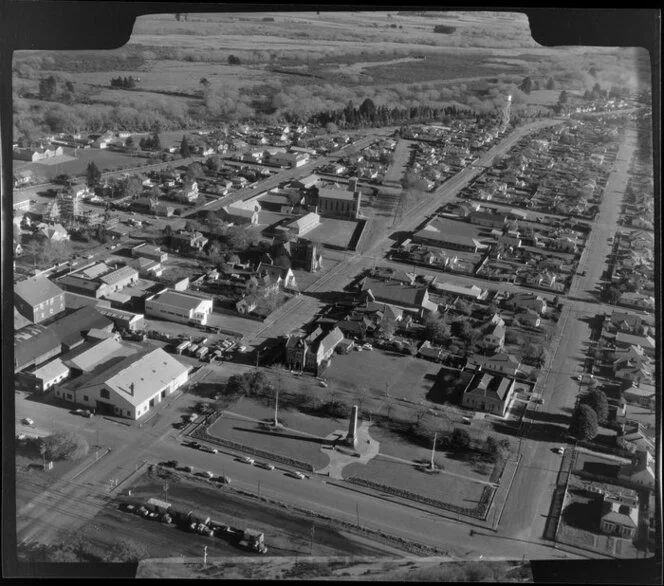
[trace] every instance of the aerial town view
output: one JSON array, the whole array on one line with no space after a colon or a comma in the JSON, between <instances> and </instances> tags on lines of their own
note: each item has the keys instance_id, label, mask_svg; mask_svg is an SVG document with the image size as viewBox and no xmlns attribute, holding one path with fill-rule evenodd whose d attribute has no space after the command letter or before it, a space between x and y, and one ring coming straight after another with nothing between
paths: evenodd
<instances>
[{"instance_id":1,"label":"aerial town view","mask_svg":"<svg viewBox=\"0 0 664 586\"><path fill-rule=\"evenodd\" d=\"M137 578L528 581L531 560L646 560L659 550L655 285L655 201L650 58L644 48L579 46L547 47L533 41L524 13L397 11L154 14L138 17L127 45L106 51L19 51L13 55L13 257L16 544L21 562L138 562Z\"/></svg>"}]
</instances>

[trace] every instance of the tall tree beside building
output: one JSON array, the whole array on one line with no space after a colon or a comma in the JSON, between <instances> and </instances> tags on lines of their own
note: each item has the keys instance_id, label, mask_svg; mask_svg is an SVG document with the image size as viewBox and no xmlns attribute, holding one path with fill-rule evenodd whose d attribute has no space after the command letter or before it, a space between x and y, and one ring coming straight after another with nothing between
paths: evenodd
<instances>
[{"instance_id":1,"label":"tall tree beside building","mask_svg":"<svg viewBox=\"0 0 664 586\"><path fill-rule=\"evenodd\" d=\"M86 169L86 178L88 187L93 187L97 185L101 177L101 172L97 166L94 161L90 161Z\"/></svg>"},{"instance_id":2,"label":"tall tree beside building","mask_svg":"<svg viewBox=\"0 0 664 586\"><path fill-rule=\"evenodd\" d=\"M578 439L583 441L590 440L597 436L599 425L597 414L588 404L581 404L575 412L570 430L571 434L575 436Z\"/></svg>"},{"instance_id":3,"label":"tall tree beside building","mask_svg":"<svg viewBox=\"0 0 664 586\"><path fill-rule=\"evenodd\" d=\"M187 158L191 156L191 148L188 140L185 134L182 139L180 146L180 153L183 158Z\"/></svg>"},{"instance_id":4,"label":"tall tree beside building","mask_svg":"<svg viewBox=\"0 0 664 586\"><path fill-rule=\"evenodd\" d=\"M608 421L609 407L608 400L606 394L600 389L594 388L585 395L582 399L582 404L587 405L597 414L598 424L604 424Z\"/></svg>"}]
</instances>

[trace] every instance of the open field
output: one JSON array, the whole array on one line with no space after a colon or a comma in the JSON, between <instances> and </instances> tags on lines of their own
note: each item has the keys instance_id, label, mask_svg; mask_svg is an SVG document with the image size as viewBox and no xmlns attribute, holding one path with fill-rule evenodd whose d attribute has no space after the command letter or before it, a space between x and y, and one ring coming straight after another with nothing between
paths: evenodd
<instances>
[{"instance_id":1,"label":"open field","mask_svg":"<svg viewBox=\"0 0 664 586\"><path fill-rule=\"evenodd\" d=\"M478 504L485 485L458 477L442 473L436 474L429 474L416 469L414 465L388 459L378 456L365 465L357 463L346 466L343 472L344 478L354 477L361 478L411 492L464 508L472 508Z\"/></svg>"},{"instance_id":2,"label":"open field","mask_svg":"<svg viewBox=\"0 0 664 586\"><path fill-rule=\"evenodd\" d=\"M433 383L440 366L430 362L410 356L401 355L380 350L353 352L346 355L339 355L335 356L330 367L326 370L324 375L331 389L334 385L347 389L365 389L371 392L384 394L387 388L390 395L396 397L404 397L417 402L423 400Z\"/></svg>"}]
</instances>

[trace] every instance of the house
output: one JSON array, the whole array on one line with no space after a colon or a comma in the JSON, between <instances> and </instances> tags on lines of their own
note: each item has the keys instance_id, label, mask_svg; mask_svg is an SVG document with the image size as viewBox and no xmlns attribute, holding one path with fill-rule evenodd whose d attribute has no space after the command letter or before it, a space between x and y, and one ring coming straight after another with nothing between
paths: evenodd
<instances>
[{"instance_id":1,"label":"house","mask_svg":"<svg viewBox=\"0 0 664 586\"><path fill-rule=\"evenodd\" d=\"M97 309L100 314L112 321L116 329L124 329L128 331L139 331L145 328L144 314L137 314L109 307L97 306Z\"/></svg>"},{"instance_id":2,"label":"house","mask_svg":"<svg viewBox=\"0 0 664 586\"><path fill-rule=\"evenodd\" d=\"M628 348L631 346L637 346L641 347L646 355L653 357L655 352L655 341L650 335L640 336L622 332L618 332L615 337L615 344L617 348Z\"/></svg>"},{"instance_id":3,"label":"house","mask_svg":"<svg viewBox=\"0 0 664 586\"><path fill-rule=\"evenodd\" d=\"M432 346L428 340L423 342L418 351L417 356L421 357L427 360L435 362L440 362L444 356L443 348L439 347Z\"/></svg>"},{"instance_id":4,"label":"house","mask_svg":"<svg viewBox=\"0 0 664 586\"><path fill-rule=\"evenodd\" d=\"M640 448L633 454L631 463L620 466L618 474L619 479L639 487L653 490L655 485L654 458L652 454L646 449Z\"/></svg>"},{"instance_id":5,"label":"house","mask_svg":"<svg viewBox=\"0 0 664 586\"><path fill-rule=\"evenodd\" d=\"M14 176L14 187L19 187L24 186L30 183L34 178L34 174L32 170L28 169L23 169L15 171Z\"/></svg>"},{"instance_id":6,"label":"house","mask_svg":"<svg viewBox=\"0 0 664 586\"><path fill-rule=\"evenodd\" d=\"M315 186L320 182L320 177L315 174L311 174L304 177L294 181L291 184L298 189L305 190Z\"/></svg>"},{"instance_id":7,"label":"house","mask_svg":"<svg viewBox=\"0 0 664 586\"><path fill-rule=\"evenodd\" d=\"M70 240L70 236L66 229L60 224L56 223L57 224L44 224L40 225L39 230L48 240L56 242Z\"/></svg>"},{"instance_id":8,"label":"house","mask_svg":"<svg viewBox=\"0 0 664 586\"><path fill-rule=\"evenodd\" d=\"M632 382L627 388L622 391L622 398L628 403L635 404L653 410L655 409L657 396L654 385L646 383L638 383Z\"/></svg>"},{"instance_id":9,"label":"house","mask_svg":"<svg viewBox=\"0 0 664 586\"><path fill-rule=\"evenodd\" d=\"M25 280L17 282L14 286L14 304L19 313L34 323L38 323L57 315L65 310L64 293L62 289L44 276L36 276Z\"/></svg>"},{"instance_id":10,"label":"house","mask_svg":"<svg viewBox=\"0 0 664 586\"><path fill-rule=\"evenodd\" d=\"M362 300L377 301L391 304L397 307L409 310L414 310L420 317L426 312L431 312L439 310L437 304L429 300L428 292L426 288L405 285L401 283L392 281L385 281L369 278L365 278L361 286Z\"/></svg>"},{"instance_id":11,"label":"house","mask_svg":"<svg viewBox=\"0 0 664 586\"><path fill-rule=\"evenodd\" d=\"M638 335L644 335L647 333L648 325L644 321L641 316L620 311L613 311L610 317L610 322L613 327L622 332Z\"/></svg>"},{"instance_id":12,"label":"house","mask_svg":"<svg viewBox=\"0 0 664 586\"><path fill-rule=\"evenodd\" d=\"M515 383L514 379L484 372L478 372L471 380L463 393L462 402L463 407L475 410L498 415L504 417L512 398Z\"/></svg>"},{"instance_id":13,"label":"house","mask_svg":"<svg viewBox=\"0 0 664 586\"><path fill-rule=\"evenodd\" d=\"M194 250L201 251L209 240L200 233L202 232L181 230L171 236L171 248L177 251L184 250Z\"/></svg>"},{"instance_id":14,"label":"house","mask_svg":"<svg viewBox=\"0 0 664 586\"><path fill-rule=\"evenodd\" d=\"M502 323L492 324L491 323L485 328L483 336L480 343L484 349L496 351L503 349L504 345L506 329L503 321L501 318Z\"/></svg>"},{"instance_id":15,"label":"house","mask_svg":"<svg viewBox=\"0 0 664 586\"><path fill-rule=\"evenodd\" d=\"M160 277L164 271L164 266L159 262L148 258L140 257L129 261L128 262L129 266L138 271L139 277L147 278L156 277Z\"/></svg>"},{"instance_id":16,"label":"house","mask_svg":"<svg viewBox=\"0 0 664 586\"><path fill-rule=\"evenodd\" d=\"M263 277L268 276L271 283L275 283L280 289L296 289L297 285L294 274L291 268L278 266L261 262L258 266L256 272L256 276L260 278Z\"/></svg>"},{"instance_id":17,"label":"house","mask_svg":"<svg viewBox=\"0 0 664 586\"><path fill-rule=\"evenodd\" d=\"M499 373L504 375L515 376L519 369L521 363L514 355L501 352L492 356L485 356L477 354L472 355L468 361L469 366L473 366L482 371L495 373Z\"/></svg>"},{"instance_id":18,"label":"house","mask_svg":"<svg viewBox=\"0 0 664 586\"><path fill-rule=\"evenodd\" d=\"M429 222L420 230L413 234L412 239L414 243L470 252L474 253L485 246L478 240L469 235L466 227L462 223L457 227L450 222L446 222L441 218L436 217Z\"/></svg>"},{"instance_id":19,"label":"house","mask_svg":"<svg viewBox=\"0 0 664 586\"><path fill-rule=\"evenodd\" d=\"M531 309L542 315L546 312L547 304L545 300L541 296L530 293L514 293L507 301L508 306L524 309Z\"/></svg>"},{"instance_id":20,"label":"house","mask_svg":"<svg viewBox=\"0 0 664 586\"><path fill-rule=\"evenodd\" d=\"M113 132L107 131L94 139L91 146L95 148L104 149L108 148L108 147L115 139Z\"/></svg>"},{"instance_id":21,"label":"house","mask_svg":"<svg viewBox=\"0 0 664 586\"><path fill-rule=\"evenodd\" d=\"M539 314L535 310L529 309L524 309L526 310L520 313L515 316L517 321L521 324L528 327L535 328L540 327L541 321Z\"/></svg>"},{"instance_id":22,"label":"house","mask_svg":"<svg viewBox=\"0 0 664 586\"><path fill-rule=\"evenodd\" d=\"M333 188L319 187L312 187L311 191L313 200L316 202L316 210L321 216L345 219L357 219L360 215L360 208L362 193L358 190L351 191Z\"/></svg>"},{"instance_id":23,"label":"house","mask_svg":"<svg viewBox=\"0 0 664 586\"><path fill-rule=\"evenodd\" d=\"M455 296L472 300L480 300L486 298L487 292L476 285L466 286L459 285L449 282L437 282L432 283L431 287L438 292L450 294Z\"/></svg>"},{"instance_id":24,"label":"house","mask_svg":"<svg viewBox=\"0 0 664 586\"><path fill-rule=\"evenodd\" d=\"M362 340L366 337L368 332L372 325L371 320L366 317L348 315L342 320L336 322L336 326L340 329L346 338L351 339L357 339Z\"/></svg>"},{"instance_id":25,"label":"house","mask_svg":"<svg viewBox=\"0 0 664 586\"><path fill-rule=\"evenodd\" d=\"M55 395L72 403L93 410L98 414L117 416L135 420L145 416L158 404L184 385L188 381L190 367L182 364L159 347L145 352L140 352L109 363L94 371L81 376L55 391Z\"/></svg>"},{"instance_id":26,"label":"house","mask_svg":"<svg viewBox=\"0 0 664 586\"><path fill-rule=\"evenodd\" d=\"M470 212L469 219L470 223L486 227L502 229L505 225L507 220L507 215L500 213L495 213L483 211Z\"/></svg>"},{"instance_id":27,"label":"house","mask_svg":"<svg viewBox=\"0 0 664 586\"><path fill-rule=\"evenodd\" d=\"M245 224L254 225L258 224L259 217L258 215L261 210L261 206L255 197L249 200L235 202L221 208L224 220L228 222L240 225Z\"/></svg>"},{"instance_id":28,"label":"house","mask_svg":"<svg viewBox=\"0 0 664 586\"><path fill-rule=\"evenodd\" d=\"M602 500L602 511L600 521L600 529L603 533L620 537L626 539L634 539L639 525L639 502L636 493L624 494L604 494L601 496Z\"/></svg>"},{"instance_id":29,"label":"house","mask_svg":"<svg viewBox=\"0 0 664 586\"><path fill-rule=\"evenodd\" d=\"M616 439L619 446L628 451L634 453L640 450L645 450L651 454L655 454L655 447L653 441L648 435L644 427L640 422L633 421L629 421L621 425L621 430Z\"/></svg>"},{"instance_id":30,"label":"house","mask_svg":"<svg viewBox=\"0 0 664 586\"><path fill-rule=\"evenodd\" d=\"M191 203L197 200L199 196L198 185L196 181L186 181L183 185L182 191L179 193L178 198L181 201Z\"/></svg>"},{"instance_id":31,"label":"house","mask_svg":"<svg viewBox=\"0 0 664 586\"><path fill-rule=\"evenodd\" d=\"M146 299L145 304L145 312L146 316L152 316L169 321L181 323L206 325L213 308L213 300L208 298L200 297L185 292L168 289L162 291Z\"/></svg>"},{"instance_id":32,"label":"house","mask_svg":"<svg viewBox=\"0 0 664 586\"><path fill-rule=\"evenodd\" d=\"M303 166L309 161L309 157L308 153L277 152L269 155L268 162L273 165L284 167L295 168Z\"/></svg>"},{"instance_id":33,"label":"house","mask_svg":"<svg viewBox=\"0 0 664 586\"><path fill-rule=\"evenodd\" d=\"M235 306L238 313L245 315L250 313L254 311L257 307L255 295L247 295L238 301Z\"/></svg>"},{"instance_id":34,"label":"house","mask_svg":"<svg viewBox=\"0 0 664 586\"><path fill-rule=\"evenodd\" d=\"M43 147L43 146L36 149L17 149L13 150L13 159L24 160L32 162L38 162L45 159L49 159L54 157L63 155L63 148L60 146L51 146Z\"/></svg>"},{"instance_id":35,"label":"house","mask_svg":"<svg viewBox=\"0 0 664 586\"><path fill-rule=\"evenodd\" d=\"M618 300L618 304L626 306L639 308L653 311L655 302L654 297L636 293L627 292L622 294Z\"/></svg>"},{"instance_id":36,"label":"house","mask_svg":"<svg viewBox=\"0 0 664 586\"><path fill-rule=\"evenodd\" d=\"M168 258L168 252L162 251L161 247L146 243L142 243L132 248L131 252L133 258L143 258L155 261L161 263L165 262Z\"/></svg>"},{"instance_id":37,"label":"house","mask_svg":"<svg viewBox=\"0 0 664 586\"><path fill-rule=\"evenodd\" d=\"M343 340L344 336L340 329L336 327L327 333L323 332L322 328L318 327L307 336L302 336L292 335L287 338L286 345L286 365L291 369L314 371L317 375L330 359L337 345Z\"/></svg>"}]
</instances>

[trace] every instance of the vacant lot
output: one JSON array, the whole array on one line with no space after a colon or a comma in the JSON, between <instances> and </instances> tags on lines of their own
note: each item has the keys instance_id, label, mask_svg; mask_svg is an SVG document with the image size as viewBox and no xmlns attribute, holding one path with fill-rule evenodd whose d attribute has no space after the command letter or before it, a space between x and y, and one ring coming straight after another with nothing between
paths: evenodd
<instances>
[{"instance_id":1,"label":"vacant lot","mask_svg":"<svg viewBox=\"0 0 664 586\"><path fill-rule=\"evenodd\" d=\"M337 248L347 248L353 234L357 226L357 222L344 220L328 219L322 219L320 225L306 234L307 239Z\"/></svg>"},{"instance_id":2,"label":"vacant lot","mask_svg":"<svg viewBox=\"0 0 664 586\"><path fill-rule=\"evenodd\" d=\"M412 465L384 458L379 456L365 465L357 463L345 467L343 471L344 478L356 477L412 492L417 494L461 507L473 508L478 504L485 485L443 473L431 474L421 471Z\"/></svg>"},{"instance_id":3,"label":"vacant lot","mask_svg":"<svg viewBox=\"0 0 664 586\"><path fill-rule=\"evenodd\" d=\"M425 398L435 379L439 366L433 363L413 357L380 350L353 352L346 355L335 356L329 369L325 371L325 377L330 386L335 385L343 389L366 390L372 393L383 394L387 391L391 396L399 398L403 397L419 402Z\"/></svg>"}]
</instances>

